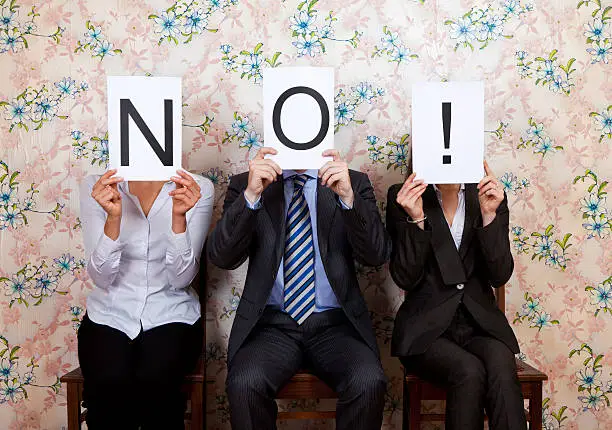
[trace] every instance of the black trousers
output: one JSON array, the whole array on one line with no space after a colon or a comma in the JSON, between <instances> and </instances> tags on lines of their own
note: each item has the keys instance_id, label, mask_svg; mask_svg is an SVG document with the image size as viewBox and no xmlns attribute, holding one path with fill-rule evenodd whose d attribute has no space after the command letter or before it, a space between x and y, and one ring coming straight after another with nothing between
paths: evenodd
<instances>
[{"instance_id":1,"label":"black trousers","mask_svg":"<svg viewBox=\"0 0 612 430\"><path fill-rule=\"evenodd\" d=\"M84 399L88 408L87 423L89 430L127 430L144 429L175 430L184 429L184 419L185 399L181 392L181 386L184 376L193 369L202 350L203 331L200 319L192 325L181 323L171 323L140 333L136 339L132 340L122 332L108 326L91 322L86 313L78 332L78 350L79 360L84 379Z\"/></svg>"},{"instance_id":2,"label":"black trousers","mask_svg":"<svg viewBox=\"0 0 612 430\"><path fill-rule=\"evenodd\" d=\"M300 327L288 314L268 307L254 329L228 366L227 389L229 399L232 430L276 430L277 407L274 396L300 368L306 367L330 386L338 393L336 428L340 430L379 430L382 424L386 379L378 356L360 337L341 309L312 314Z\"/></svg>"},{"instance_id":3,"label":"black trousers","mask_svg":"<svg viewBox=\"0 0 612 430\"><path fill-rule=\"evenodd\" d=\"M449 329L422 354L400 358L406 369L424 379L447 389L446 414L445 429L450 430L478 430L484 428L484 409L489 419L489 430L527 430L522 393L517 376L514 355L504 343L487 335L475 322L465 307L461 304Z\"/></svg>"}]
</instances>

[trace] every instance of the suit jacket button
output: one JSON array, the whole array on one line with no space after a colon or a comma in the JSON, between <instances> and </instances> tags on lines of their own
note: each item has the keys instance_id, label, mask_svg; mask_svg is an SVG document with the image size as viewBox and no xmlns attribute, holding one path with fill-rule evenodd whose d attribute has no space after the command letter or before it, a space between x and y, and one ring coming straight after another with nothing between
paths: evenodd
<instances>
[{"instance_id":1,"label":"suit jacket button","mask_svg":"<svg viewBox=\"0 0 612 430\"><path fill-rule=\"evenodd\" d=\"M260 316L263 312L263 309L260 308L258 311L258 313Z\"/></svg>"},{"instance_id":2,"label":"suit jacket button","mask_svg":"<svg viewBox=\"0 0 612 430\"><path fill-rule=\"evenodd\" d=\"M460 290L464 289L464 284L462 283L459 284L457 284L456 287L459 291Z\"/></svg>"}]
</instances>

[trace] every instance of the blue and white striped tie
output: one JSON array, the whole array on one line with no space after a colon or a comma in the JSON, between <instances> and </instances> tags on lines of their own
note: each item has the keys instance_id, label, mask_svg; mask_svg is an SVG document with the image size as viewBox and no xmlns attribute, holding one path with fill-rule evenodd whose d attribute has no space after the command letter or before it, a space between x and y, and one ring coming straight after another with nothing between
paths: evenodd
<instances>
[{"instance_id":1,"label":"blue and white striped tie","mask_svg":"<svg viewBox=\"0 0 612 430\"><path fill-rule=\"evenodd\" d=\"M288 209L286 229L286 241L284 257L284 302L285 310L298 324L302 324L313 312L315 308L315 294L314 249L313 236L309 208L303 192L303 188L307 180L306 175L295 175L294 180L294 190L291 202Z\"/></svg>"}]
</instances>

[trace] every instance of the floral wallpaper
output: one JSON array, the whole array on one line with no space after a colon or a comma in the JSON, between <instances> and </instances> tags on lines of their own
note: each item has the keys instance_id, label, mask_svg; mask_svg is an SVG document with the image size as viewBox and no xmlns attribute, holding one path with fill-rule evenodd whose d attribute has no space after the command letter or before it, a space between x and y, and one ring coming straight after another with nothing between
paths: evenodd
<instances>
[{"instance_id":1,"label":"floral wallpaper","mask_svg":"<svg viewBox=\"0 0 612 430\"><path fill-rule=\"evenodd\" d=\"M216 185L216 218L219 214L230 175L246 170L249 157L264 143L262 123L262 69L269 67L301 65L331 66L336 69L335 142L352 168L368 173L384 213L386 190L406 173L411 147L411 84L418 81L484 80L486 92L486 157L507 191L511 209L511 237L516 269L508 285L506 313L520 341L523 359L550 375L544 387L544 428L549 429L612 429L612 210L608 197L612 175L612 4L603 0L437 0L104 0L0 0L0 429L63 429L66 425L66 391L57 378L78 365L75 332L84 313L87 295L94 287L85 273L77 187L86 175L103 172L108 162L105 86L107 74L166 75L183 77L183 164L188 170L208 176ZM227 400L224 390L226 346L247 268L230 272L209 268L207 298L208 429L229 429ZM394 315L403 298L384 268L359 268L362 288L368 303L389 380L384 430L401 428L401 366L388 352ZM333 422L283 422L286 429L332 429ZM324 400L283 403L281 409L329 407Z\"/></svg>"}]
</instances>

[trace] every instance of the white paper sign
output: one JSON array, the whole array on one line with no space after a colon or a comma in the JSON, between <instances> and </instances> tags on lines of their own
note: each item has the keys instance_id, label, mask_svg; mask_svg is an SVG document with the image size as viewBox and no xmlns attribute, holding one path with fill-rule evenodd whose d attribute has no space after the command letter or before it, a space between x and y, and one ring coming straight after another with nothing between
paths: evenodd
<instances>
[{"instance_id":1,"label":"white paper sign","mask_svg":"<svg viewBox=\"0 0 612 430\"><path fill-rule=\"evenodd\" d=\"M168 180L181 167L182 135L182 111L181 78L173 77L109 76L107 80L109 147L110 168L118 169L117 175L129 180Z\"/></svg>"},{"instance_id":2,"label":"white paper sign","mask_svg":"<svg viewBox=\"0 0 612 430\"><path fill-rule=\"evenodd\" d=\"M334 147L334 72L332 68L307 67L283 67L264 69L264 136L265 146L275 148L279 154L269 157L277 162L282 169L319 169L332 157L322 157L323 151Z\"/></svg>"},{"instance_id":3,"label":"white paper sign","mask_svg":"<svg viewBox=\"0 0 612 430\"><path fill-rule=\"evenodd\" d=\"M448 82L446 83L419 83L412 86L412 152L413 170L419 178L430 184L457 183L477 183L484 177L483 159L484 155L484 88L482 82Z\"/></svg>"}]
</instances>

